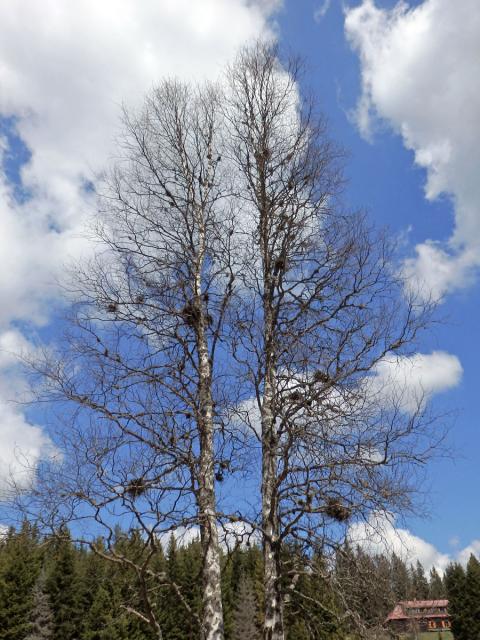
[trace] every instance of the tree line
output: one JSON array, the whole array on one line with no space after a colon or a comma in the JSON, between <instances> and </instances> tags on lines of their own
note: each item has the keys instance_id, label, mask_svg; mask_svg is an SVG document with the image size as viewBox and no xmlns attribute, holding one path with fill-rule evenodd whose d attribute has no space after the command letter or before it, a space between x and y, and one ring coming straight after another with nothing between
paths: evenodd
<instances>
[{"instance_id":1,"label":"tree line","mask_svg":"<svg viewBox=\"0 0 480 640\"><path fill-rule=\"evenodd\" d=\"M19 530L11 529L3 535L0 544L0 640L153 640L155 633L148 621L130 614L138 605L140 584L134 568L143 547L138 532L116 530L113 550L120 549L133 561L131 567L106 560L83 545L75 544L67 530L50 537L41 536L35 526L25 523ZM287 640L311 640L386 637L383 625L388 614L399 600L449 598L453 632L456 640L472 638L478 622L478 604L480 592L480 562L472 555L465 569L458 563L449 564L443 577L434 567L427 574L419 561L411 565L395 554L369 554L359 548L345 543L331 559L318 554L312 559L317 571L310 571L312 560L304 563L295 589L285 601L285 631ZM154 601L155 613L161 623L165 640L192 640L201 638L202 592L202 547L199 538L182 545L172 536L158 548L153 563L169 577L165 583L156 585ZM264 597L262 549L256 544L221 551L222 602L227 640L255 640L261 638ZM285 564L299 566L301 559L298 548L284 549ZM334 582L341 583L341 588L331 588Z\"/></svg>"},{"instance_id":2,"label":"tree line","mask_svg":"<svg viewBox=\"0 0 480 640\"><path fill-rule=\"evenodd\" d=\"M449 611L452 622L452 631L456 640L467 640L480 637L480 562L475 555L471 554L465 569L460 563L452 563L446 570L444 580L449 600Z\"/></svg>"}]
</instances>

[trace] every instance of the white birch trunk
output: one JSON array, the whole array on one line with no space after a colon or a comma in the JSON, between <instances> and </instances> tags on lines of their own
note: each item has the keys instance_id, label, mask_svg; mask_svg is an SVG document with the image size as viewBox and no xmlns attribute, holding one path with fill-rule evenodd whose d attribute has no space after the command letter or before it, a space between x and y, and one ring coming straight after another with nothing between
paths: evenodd
<instances>
[{"instance_id":1,"label":"white birch trunk","mask_svg":"<svg viewBox=\"0 0 480 640\"><path fill-rule=\"evenodd\" d=\"M196 333L199 363L199 413L200 447L198 504L202 546L203 550L203 620L202 640L224 640L223 610L221 592L221 578L220 553L216 515L214 464L214 440L213 407L211 388L211 366L206 335L206 316L203 306L201 294L201 274L204 257L204 234L202 234L196 275L194 303L197 307L199 320L196 329Z\"/></svg>"},{"instance_id":2,"label":"white birch trunk","mask_svg":"<svg viewBox=\"0 0 480 640\"><path fill-rule=\"evenodd\" d=\"M262 521L263 531L264 581L265 603L264 640L284 640L283 604L280 581L280 558L279 535L277 482L277 437L273 412L275 368L271 362L271 353L267 353L271 348L271 314L267 304L265 309L266 339L266 361L265 382L262 407Z\"/></svg>"}]
</instances>

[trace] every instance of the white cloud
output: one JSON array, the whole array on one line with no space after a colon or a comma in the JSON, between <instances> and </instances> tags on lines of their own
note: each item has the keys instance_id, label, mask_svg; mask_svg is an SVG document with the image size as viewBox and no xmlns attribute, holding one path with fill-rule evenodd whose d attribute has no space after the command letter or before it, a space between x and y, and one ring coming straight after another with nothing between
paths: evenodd
<instances>
[{"instance_id":1,"label":"white cloud","mask_svg":"<svg viewBox=\"0 0 480 640\"><path fill-rule=\"evenodd\" d=\"M75 227L64 227L60 233L52 227L53 220L48 219L46 203L36 199L28 204L20 204L13 199L11 186L0 176L0 329L6 327L14 319L27 319L38 324L45 322L48 302L55 290L54 278L66 261L69 254L76 254L83 243L75 234Z\"/></svg>"},{"instance_id":2,"label":"white cloud","mask_svg":"<svg viewBox=\"0 0 480 640\"><path fill-rule=\"evenodd\" d=\"M323 0L323 2L318 6L314 12L314 19L316 22L320 22L327 13L329 11L331 4L331 0Z\"/></svg>"},{"instance_id":3,"label":"white cloud","mask_svg":"<svg viewBox=\"0 0 480 640\"><path fill-rule=\"evenodd\" d=\"M480 55L480 14L477 0L426 0L414 8L401 1L391 10L378 8L373 0L364 0L359 6L346 10L345 27L347 37L361 59L362 93L357 106L356 118L359 128L366 137L371 136L376 116L388 122L402 137L405 146L413 151L416 163L426 170L425 196L431 200L445 193L451 197L455 212L455 227L448 242L428 241L416 247L416 257L409 260L406 269L438 297L469 284L480 264L480 182L477 176L480 159L480 125L478 119L480 108L480 85L477 80Z\"/></svg>"},{"instance_id":4,"label":"white cloud","mask_svg":"<svg viewBox=\"0 0 480 640\"><path fill-rule=\"evenodd\" d=\"M390 515L373 513L367 522L358 522L351 525L348 531L348 538L351 543L359 546L370 554L394 553L407 563L412 564L419 560L427 572L434 566L442 575L449 562L459 562L466 565L472 553L480 559L480 539L473 540L470 544L449 554L440 552L434 545L414 534L408 529L396 526L394 517ZM458 547L459 541L457 537L450 539L450 546Z\"/></svg>"},{"instance_id":5,"label":"white cloud","mask_svg":"<svg viewBox=\"0 0 480 640\"><path fill-rule=\"evenodd\" d=\"M260 530L254 529L251 525L241 520L231 522L227 522L223 523L220 532L220 540L223 548L227 551L231 552L238 546L244 547L251 544L260 544L261 540Z\"/></svg>"},{"instance_id":6,"label":"white cloud","mask_svg":"<svg viewBox=\"0 0 480 640\"><path fill-rule=\"evenodd\" d=\"M22 403L29 403L33 398L33 390L29 382L24 375L23 363L45 355L46 347L39 348L17 329L8 329L0 333L0 402L9 402L12 406L16 406L19 411ZM1 440L1 426L0 428L0 442Z\"/></svg>"},{"instance_id":7,"label":"white cloud","mask_svg":"<svg viewBox=\"0 0 480 640\"><path fill-rule=\"evenodd\" d=\"M17 330L8 330L0 334L0 496L0 500L6 497L14 481L18 488L26 487L33 478L35 467L40 459L53 456L58 454L51 441L38 425L33 424L26 419L22 412L20 404L16 404L13 400L25 400L28 396L28 391L24 380L18 371L18 356L32 355L34 349L31 343Z\"/></svg>"},{"instance_id":8,"label":"white cloud","mask_svg":"<svg viewBox=\"0 0 480 640\"><path fill-rule=\"evenodd\" d=\"M32 347L28 340L17 330L11 329L0 334L0 369L2 369L13 366L17 363L18 356L23 353L30 352Z\"/></svg>"},{"instance_id":9,"label":"white cloud","mask_svg":"<svg viewBox=\"0 0 480 640\"><path fill-rule=\"evenodd\" d=\"M371 408L399 409L408 414L412 414L421 409L436 395L454 388L460 384L463 374L463 368L457 356L441 351L434 351L430 354L416 353L409 356L387 355L376 365L369 375L363 379L362 388L365 393L358 395L355 391L332 389L329 394L328 405L334 408L330 417L333 425L338 416L338 409L344 411L346 415L353 415L358 411L361 415L365 408L365 397L371 402ZM227 417L234 426L258 437L261 433L261 417L257 399L252 397L232 407ZM301 387L301 380L292 376L283 380L282 388L287 391L292 388ZM374 459L382 454L365 449L365 458Z\"/></svg>"},{"instance_id":10,"label":"white cloud","mask_svg":"<svg viewBox=\"0 0 480 640\"><path fill-rule=\"evenodd\" d=\"M89 203L83 186L115 152L113 140L119 123L119 103L138 104L147 90L164 76L178 75L187 79L216 76L226 61L243 42L268 31L266 20L278 1L251 2L246 0L206 0L199 4L185 0L149 0L139 3L134 0L85 0L80 3L65 3L61 0L39 3L34 0L0 3L0 116L16 116L16 131L33 155L21 173L24 186L33 197L23 205L15 202L4 175L0 180L0 323L6 324L14 316L42 321L46 308L46 299L54 293L53 275L59 273L70 255L76 255L83 245L78 238L84 215ZM6 139L3 135L0 149L7 155Z\"/></svg>"},{"instance_id":11,"label":"white cloud","mask_svg":"<svg viewBox=\"0 0 480 640\"><path fill-rule=\"evenodd\" d=\"M408 413L413 413L434 395L448 390L457 386L461 381L463 370L459 359L455 356L442 351L435 351L430 354L417 353L411 356L386 356L376 367L373 374L368 380L369 391L375 396L380 397L381 401L387 405L391 404L402 409Z\"/></svg>"},{"instance_id":12,"label":"white cloud","mask_svg":"<svg viewBox=\"0 0 480 640\"><path fill-rule=\"evenodd\" d=\"M453 252L449 249L442 246L442 243L429 240L415 246L415 256L404 260L404 273L408 280L410 289L415 293L419 293L422 297L427 298L431 297L435 300L441 300L446 293L469 286L473 282L476 271L475 266L478 259L476 247L466 247L460 252Z\"/></svg>"},{"instance_id":13,"label":"white cloud","mask_svg":"<svg viewBox=\"0 0 480 640\"><path fill-rule=\"evenodd\" d=\"M351 542L360 546L370 554L394 553L408 563L415 563L418 559L427 571L434 566L442 573L451 559L449 555L440 552L433 545L412 533L407 529L397 528L393 517L373 514L368 522L359 522L350 526L348 536Z\"/></svg>"},{"instance_id":14,"label":"white cloud","mask_svg":"<svg viewBox=\"0 0 480 640\"><path fill-rule=\"evenodd\" d=\"M158 538L162 546L166 551L172 534L178 546L187 546L193 542L200 540L200 528L195 526L186 527L182 526L176 528L169 532L160 534Z\"/></svg>"},{"instance_id":15,"label":"white cloud","mask_svg":"<svg viewBox=\"0 0 480 640\"><path fill-rule=\"evenodd\" d=\"M0 401L0 430L2 446L0 450L0 499L7 497L12 487L12 480L18 488L27 487L33 478L35 468L40 459L54 456L56 452L50 440L45 434L40 427L29 423L22 414L8 403Z\"/></svg>"},{"instance_id":16,"label":"white cloud","mask_svg":"<svg viewBox=\"0 0 480 640\"><path fill-rule=\"evenodd\" d=\"M246 430L246 434L254 435L260 438L261 430L261 414L257 399L256 397L251 397L241 402L237 405L231 408L227 416L228 420L232 422L233 426L241 430Z\"/></svg>"},{"instance_id":17,"label":"white cloud","mask_svg":"<svg viewBox=\"0 0 480 640\"><path fill-rule=\"evenodd\" d=\"M114 138L119 122L119 104L136 106L142 101L144 93L163 77L176 75L191 80L217 76L226 62L244 42L270 32L268 18L280 4L280 0L209 0L193 3L188 0L115 0L71 2L56 0L40 3L35 0L19 0L0 4L0 125L13 116L13 133L21 139L32 155L21 171L23 187L30 197L21 202L15 199L15 186L8 181L6 167L12 160L13 148L9 146L9 136L0 133L0 330L3 343L23 341L18 333L8 333L11 321L22 319L38 324L48 321L52 299L58 295L55 280L67 262L89 250L81 235L84 219L92 203L85 185L115 154ZM25 455L34 464L48 447L48 440L37 427L28 424L20 412L3 402L13 387L8 381L14 379L7 351L0 352L0 368L7 367L0 380L0 404L2 411L0 422L0 481L11 470L18 472L19 456Z\"/></svg>"},{"instance_id":18,"label":"white cloud","mask_svg":"<svg viewBox=\"0 0 480 640\"><path fill-rule=\"evenodd\" d=\"M247 545L260 543L260 533L249 524L241 520L236 521L220 523L218 528L220 544L225 552L231 552L238 546L244 547ZM173 535L178 545L183 546L187 546L191 543L200 539L200 530L198 526L191 526L187 527L181 526L168 533L160 534L159 539L165 550L168 546L169 541L172 535Z\"/></svg>"},{"instance_id":19,"label":"white cloud","mask_svg":"<svg viewBox=\"0 0 480 640\"><path fill-rule=\"evenodd\" d=\"M471 554L473 554L478 558L480 558L480 540L477 539L472 541L469 545L461 550L457 555L456 560L462 564L466 565L469 559Z\"/></svg>"}]
</instances>

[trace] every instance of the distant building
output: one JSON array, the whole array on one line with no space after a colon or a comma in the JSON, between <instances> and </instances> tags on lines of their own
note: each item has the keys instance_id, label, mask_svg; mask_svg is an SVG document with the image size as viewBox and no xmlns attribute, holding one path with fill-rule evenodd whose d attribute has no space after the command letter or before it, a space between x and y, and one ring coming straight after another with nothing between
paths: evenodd
<instances>
[{"instance_id":1,"label":"distant building","mask_svg":"<svg viewBox=\"0 0 480 640\"><path fill-rule=\"evenodd\" d=\"M393 635L422 633L431 631L434 632L450 631L451 625L449 615L447 611L448 605L448 600L443 599L441 600L422 600L402 601L397 604L387 617L385 624L388 629Z\"/></svg>"}]
</instances>

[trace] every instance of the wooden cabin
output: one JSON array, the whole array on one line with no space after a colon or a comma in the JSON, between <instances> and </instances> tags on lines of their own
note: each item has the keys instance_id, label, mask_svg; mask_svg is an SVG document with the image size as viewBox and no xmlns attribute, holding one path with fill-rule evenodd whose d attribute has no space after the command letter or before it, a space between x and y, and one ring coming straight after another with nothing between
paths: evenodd
<instances>
[{"instance_id":1,"label":"wooden cabin","mask_svg":"<svg viewBox=\"0 0 480 640\"><path fill-rule=\"evenodd\" d=\"M428 632L435 632L450 631L451 625L448 610L448 600L444 599L440 600L415 600L398 602L397 604L387 617L385 625L392 635L413 634Z\"/></svg>"}]
</instances>

